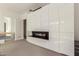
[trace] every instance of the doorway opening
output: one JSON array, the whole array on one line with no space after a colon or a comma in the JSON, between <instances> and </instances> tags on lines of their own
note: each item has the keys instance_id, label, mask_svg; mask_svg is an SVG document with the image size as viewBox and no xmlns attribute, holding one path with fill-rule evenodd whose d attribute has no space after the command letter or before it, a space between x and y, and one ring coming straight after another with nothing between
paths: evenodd
<instances>
[{"instance_id":1,"label":"doorway opening","mask_svg":"<svg viewBox=\"0 0 79 59\"><path fill-rule=\"evenodd\" d=\"M27 22L25 18L23 21L23 35L25 40L27 36L26 35L26 22Z\"/></svg>"},{"instance_id":2,"label":"doorway opening","mask_svg":"<svg viewBox=\"0 0 79 59\"><path fill-rule=\"evenodd\" d=\"M4 32L6 32L6 22L4 22Z\"/></svg>"}]
</instances>

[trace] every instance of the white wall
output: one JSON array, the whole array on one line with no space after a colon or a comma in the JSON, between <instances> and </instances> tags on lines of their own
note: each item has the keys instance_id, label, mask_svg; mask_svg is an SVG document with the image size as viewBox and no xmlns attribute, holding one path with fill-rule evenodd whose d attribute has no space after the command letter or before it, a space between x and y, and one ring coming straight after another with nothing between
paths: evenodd
<instances>
[{"instance_id":1,"label":"white wall","mask_svg":"<svg viewBox=\"0 0 79 59\"><path fill-rule=\"evenodd\" d=\"M6 20L5 18L7 26L5 27L7 27L6 32L11 32L11 18L9 16Z\"/></svg>"},{"instance_id":2,"label":"white wall","mask_svg":"<svg viewBox=\"0 0 79 59\"><path fill-rule=\"evenodd\" d=\"M29 14L28 13L27 22L27 33L28 31L27 35L28 35L27 41L28 41L32 43L48 49L53 50L57 52L62 53L68 55L74 55L74 4L69 4L65 3L67 4L50 4L44 7L39 10L36 11ZM38 38L29 37L29 34L30 36L32 31L49 31L49 40L37 39Z\"/></svg>"},{"instance_id":3,"label":"white wall","mask_svg":"<svg viewBox=\"0 0 79 59\"><path fill-rule=\"evenodd\" d=\"M24 35L23 37L24 34L23 29L24 31L23 26L23 20L26 19L27 21L27 13L26 12L17 16L15 21L13 22L17 25L14 25L16 30L15 31L15 40L19 40L24 39Z\"/></svg>"},{"instance_id":4,"label":"white wall","mask_svg":"<svg viewBox=\"0 0 79 59\"><path fill-rule=\"evenodd\" d=\"M27 13L26 12L22 14L21 14L17 17L16 24L16 34L17 32L16 36L16 40L23 39L24 39L24 31L23 33L24 30L23 25L23 21L25 18L27 22ZM27 28L27 27L26 26L26 28Z\"/></svg>"},{"instance_id":5,"label":"white wall","mask_svg":"<svg viewBox=\"0 0 79 59\"><path fill-rule=\"evenodd\" d=\"M19 18L18 16L14 22L15 24L14 23L15 31L15 40L18 40L23 39L22 33L21 29L24 29L22 27L22 23L20 19Z\"/></svg>"},{"instance_id":6,"label":"white wall","mask_svg":"<svg viewBox=\"0 0 79 59\"><path fill-rule=\"evenodd\" d=\"M0 32L4 32L4 19L2 18L0 18Z\"/></svg>"},{"instance_id":7,"label":"white wall","mask_svg":"<svg viewBox=\"0 0 79 59\"><path fill-rule=\"evenodd\" d=\"M16 18L12 18L11 23L11 32L16 32Z\"/></svg>"},{"instance_id":8,"label":"white wall","mask_svg":"<svg viewBox=\"0 0 79 59\"><path fill-rule=\"evenodd\" d=\"M75 40L79 41L79 4L77 2L74 7L74 12L75 10L74 17L75 15L74 22L74 31L75 37L74 35L75 39Z\"/></svg>"}]
</instances>

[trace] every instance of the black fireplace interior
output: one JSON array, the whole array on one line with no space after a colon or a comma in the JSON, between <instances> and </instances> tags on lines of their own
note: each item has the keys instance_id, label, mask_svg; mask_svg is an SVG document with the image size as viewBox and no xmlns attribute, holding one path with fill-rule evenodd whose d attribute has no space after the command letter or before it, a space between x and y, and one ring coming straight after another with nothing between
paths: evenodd
<instances>
[{"instance_id":1,"label":"black fireplace interior","mask_svg":"<svg viewBox=\"0 0 79 59\"><path fill-rule=\"evenodd\" d=\"M32 37L41 38L47 40L49 40L49 32L43 31L32 31Z\"/></svg>"}]
</instances>

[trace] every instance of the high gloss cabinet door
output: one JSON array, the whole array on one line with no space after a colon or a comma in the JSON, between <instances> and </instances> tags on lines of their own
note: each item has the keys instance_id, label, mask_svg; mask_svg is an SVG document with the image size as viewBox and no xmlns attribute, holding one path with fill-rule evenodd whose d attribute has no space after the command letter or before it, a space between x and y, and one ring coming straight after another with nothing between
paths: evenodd
<instances>
[{"instance_id":1,"label":"high gloss cabinet door","mask_svg":"<svg viewBox=\"0 0 79 59\"><path fill-rule=\"evenodd\" d=\"M74 54L74 37L73 33L60 33L60 52L64 54L73 56Z\"/></svg>"},{"instance_id":2,"label":"high gloss cabinet door","mask_svg":"<svg viewBox=\"0 0 79 59\"><path fill-rule=\"evenodd\" d=\"M59 52L59 22L58 9L55 5L51 4L49 7L49 37L51 41L52 47L53 50L57 52Z\"/></svg>"},{"instance_id":3,"label":"high gloss cabinet door","mask_svg":"<svg viewBox=\"0 0 79 59\"><path fill-rule=\"evenodd\" d=\"M60 4L59 9L59 13L60 25L60 32L66 32L64 33L69 32L73 32L74 30L73 31L74 27L74 8L73 4Z\"/></svg>"},{"instance_id":4,"label":"high gloss cabinet door","mask_svg":"<svg viewBox=\"0 0 79 59\"><path fill-rule=\"evenodd\" d=\"M59 28L60 26L59 31L60 29L60 52L67 55L74 55L74 9L73 4L60 4L59 9L59 14L60 24Z\"/></svg>"},{"instance_id":5,"label":"high gloss cabinet door","mask_svg":"<svg viewBox=\"0 0 79 59\"><path fill-rule=\"evenodd\" d=\"M51 41L52 39L52 46L54 50L55 51L68 55L74 55L74 16L73 18L74 14L74 10L73 12L74 8L73 10L73 4L50 4L49 8L50 6L49 11L49 19L50 19L49 23L49 27L50 31L49 30L50 36L49 35L50 39Z\"/></svg>"}]
</instances>

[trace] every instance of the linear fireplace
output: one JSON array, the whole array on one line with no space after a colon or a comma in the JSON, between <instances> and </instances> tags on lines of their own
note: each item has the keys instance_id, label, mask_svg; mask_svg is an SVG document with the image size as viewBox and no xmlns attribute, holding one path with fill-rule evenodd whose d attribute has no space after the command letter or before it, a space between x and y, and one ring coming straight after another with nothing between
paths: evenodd
<instances>
[{"instance_id":1,"label":"linear fireplace","mask_svg":"<svg viewBox=\"0 0 79 59\"><path fill-rule=\"evenodd\" d=\"M47 40L49 40L49 32L43 31L32 31L32 37L41 38Z\"/></svg>"}]
</instances>

